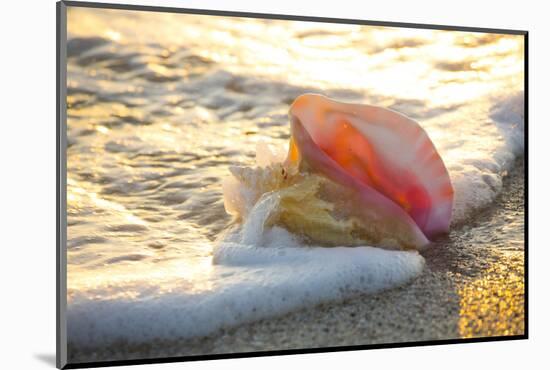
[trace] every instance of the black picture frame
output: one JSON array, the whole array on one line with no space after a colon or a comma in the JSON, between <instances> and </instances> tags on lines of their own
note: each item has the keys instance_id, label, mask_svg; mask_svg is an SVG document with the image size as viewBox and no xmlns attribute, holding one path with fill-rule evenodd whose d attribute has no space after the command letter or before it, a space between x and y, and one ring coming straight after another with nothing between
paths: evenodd
<instances>
[{"instance_id":1,"label":"black picture frame","mask_svg":"<svg viewBox=\"0 0 550 370\"><path fill-rule=\"evenodd\" d=\"M528 142L529 118L528 77L529 69L528 48L529 32L525 30L504 29L394 22L276 14L196 9L154 6L74 1L58 1L56 5L57 48L56 53L56 201L56 359L56 366L61 369L84 368L193 361L300 354L307 354L327 352L353 351L371 349L394 348L518 340L529 339L528 303L529 277L528 254L529 250L528 241L529 230L528 193L529 149ZM405 28L441 30L517 35L524 36L524 179L525 183L524 204L525 213L524 254L525 287L524 294L525 330L523 335L419 341L395 343L298 349L174 357L77 363L67 363L67 324L66 320L67 294L67 170L66 162L67 137L67 7L77 7L101 9L110 9L189 14L232 17L252 18L378 26Z\"/></svg>"}]
</instances>

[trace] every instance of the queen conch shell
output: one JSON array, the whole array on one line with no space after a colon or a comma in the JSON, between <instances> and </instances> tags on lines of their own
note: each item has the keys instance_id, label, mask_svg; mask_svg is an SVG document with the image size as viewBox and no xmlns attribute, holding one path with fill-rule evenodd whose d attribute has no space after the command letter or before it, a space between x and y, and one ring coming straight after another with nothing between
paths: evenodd
<instances>
[{"instance_id":1,"label":"queen conch shell","mask_svg":"<svg viewBox=\"0 0 550 370\"><path fill-rule=\"evenodd\" d=\"M449 232L454 193L447 170L429 137L418 123L396 112L383 108L366 105L341 103L317 94L306 94L298 97L290 107L291 135L289 150L285 162L254 169L233 168L231 172L240 183L256 189L255 200L268 194L277 194L278 206L269 219L270 223L280 225L315 242L330 245L373 245L387 248L420 249L428 244L436 235Z\"/></svg>"}]
</instances>

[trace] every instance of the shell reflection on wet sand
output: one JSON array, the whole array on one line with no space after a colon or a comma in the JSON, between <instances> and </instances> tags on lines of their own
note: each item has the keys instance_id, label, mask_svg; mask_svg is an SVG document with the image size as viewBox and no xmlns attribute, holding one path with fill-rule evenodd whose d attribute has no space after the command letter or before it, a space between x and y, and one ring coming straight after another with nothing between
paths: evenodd
<instances>
[{"instance_id":1,"label":"shell reflection on wet sand","mask_svg":"<svg viewBox=\"0 0 550 370\"><path fill-rule=\"evenodd\" d=\"M230 165L248 166L254 162L256 144L262 140L277 148L286 147L290 137L287 111L294 98L306 92L320 93L338 100L382 106L401 112L422 124L448 169L455 192L452 226L461 225L478 209L490 205L502 188L502 177L522 153L523 107L523 40L517 36L281 21L198 16L193 15L70 8L68 16L68 147L67 151L68 253L68 305L102 299L151 301L171 294L212 292L239 274L217 275L219 266L212 265L214 242L233 222L224 210L222 183ZM515 227L505 231L511 241L524 239Z\"/></svg>"}]
</instances>

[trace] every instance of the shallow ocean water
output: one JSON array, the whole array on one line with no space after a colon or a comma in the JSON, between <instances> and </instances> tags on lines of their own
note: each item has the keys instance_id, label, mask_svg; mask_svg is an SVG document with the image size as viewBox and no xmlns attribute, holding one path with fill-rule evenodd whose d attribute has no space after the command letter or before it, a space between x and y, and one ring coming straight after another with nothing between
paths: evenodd
<instances>
[{"instance_id":1,"label":"shallow ocean water","mask_svg":"<svg viewBox=\"0 0 550 370\"><path fill-rule=\"evenodd\" d=\"M383 254L380 264L393 259L393 269L369 267L373 279L361 284L360 279L372 256L352 261L357 250L328 250L304 256L307 264L299 265L301 251L291 251L291 263L269 264L283 259L276 248L254 251L253 262L212 264L217 238L232 223L223 206L221 184L230 164L253 164L257 142L264 141L276 147L286 147L289 136L287 109L294 98L304 92L319 92L336 99L379 105L399 111L420 122L440 152L450 172L456 194L453 225L463 224L474 211L488 206L501 190L503 177L523 150L523 39L519 36L247 19L172 14L71 8L68 15L68 275L69 339L84 346L108 340L152 340L156 338L201 335L221 327L290 310L298 306L338 298L357 291L375 291L401 284L420 274L424 260L419 255ZM505 233L510 242L505 246L515 250L523 248L523 236L505 222L495 226L495 233ZM266 301L256 308L252 303L266 298L266 289L279 298L290 297L286 303ZM225 248L231 256L251 257L238 245ZM277 246L296 242L283 232L275 236ZM334 252L340 264L324 268ZM296 270L302 271L301 280L291 281ZM136 329L137 322L155 322L149 326ZM207 322L221 310L229 313ZM209 306L212 311L197 312Z\"/></svg>"}]
</instances>

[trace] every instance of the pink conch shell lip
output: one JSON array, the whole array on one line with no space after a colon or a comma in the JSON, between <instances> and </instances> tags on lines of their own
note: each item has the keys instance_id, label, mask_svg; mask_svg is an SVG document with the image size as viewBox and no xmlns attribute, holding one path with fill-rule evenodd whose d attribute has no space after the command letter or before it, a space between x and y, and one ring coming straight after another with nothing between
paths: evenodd
<instances>
[{"instance_id":1,"label":"pink conch shell lip","mask_svg":"<svg viewBox=\"0 0 550 370\"><path fill-rule=\"evenodd\" d=\"M381 205L400 219L415 224L428 240L449 231L454 193L448 172L434 145L420 125L406 116L388 109L373 106L338 102L317 94L307 94L297 97L290 109L292 137L287 161L305 160L312 169L345 186L350 187L361 193L365 203Z\"/></svg>"}]
</instances>

